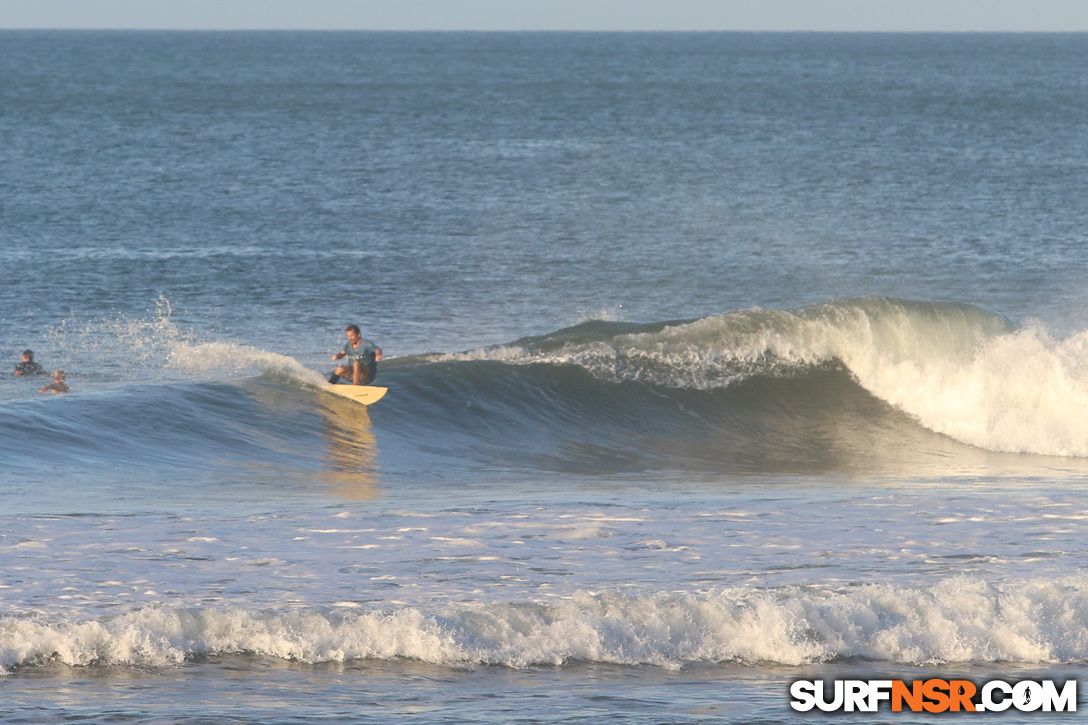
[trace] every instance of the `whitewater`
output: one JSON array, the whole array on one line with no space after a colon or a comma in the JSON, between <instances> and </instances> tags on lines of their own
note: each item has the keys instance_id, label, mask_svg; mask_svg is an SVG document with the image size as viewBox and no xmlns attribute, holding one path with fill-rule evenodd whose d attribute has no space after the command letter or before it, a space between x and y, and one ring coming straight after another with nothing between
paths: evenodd
<instances>
[{"instance_id":1,"label":"whitewater","mask_svg":"<svg viewBox=\"0 0 1088 725\"><path fill-rule=\"evenodd\" d=\"M789 707L789 684L800 679L1088 680L1088 313L1082 35L171 33L0 32L0 364L12 367L27 348L48 371L64 370L71 394L41 395L46 379L0 374L0 722L262 723L799 723L811 718ZM377 381L390 392L370 408L321 392L350 322L384 350ZM929 722L928 715L884 711L883 722ZM1036 711L1040 723L1071 716Z\"/></svg>"},{"instance_id":2,"label":"whitewater","mask_svg":"<svg viewBox=\"0 0 1088 725\"><path fill-rule=\"evenodd\" d=\"M27 499L18 534L3 549L12 566L2 583L6 599L23 604L0 619L0 664L6 673L41 665L164 667L206 657L249 653L311 664L371 659L405 659L441 665L558 666L578 662L681 668L692 663L804 664L855 659L913 665L955 662L1062 663L1084 659L1088 630L1084 575L1068 566L1088 554L1074 533L1088 512L1071 494L1058 501L1030 486L1012 491L961 478L952 492L942 482L984 466L1005 465L1014 478L1060 467L1083 476L1084 458L1075 454L1078 368L1072 355L1084 332L1059 341L974 307L873 298L827 303L793 312L752 309L691 321L641 325L598 320L492 348L397 358L384 371L398 403L372 410L320 394L321 375L289 356L246 345L200 341L171 321L167 303L145 321L88 322L100 340L105 328L139 338L169 364L146 371L156 379L143 388L86 376L79 397L14 404L0 424L8 441L26 437L27 469L56 425L27 435L25 420L64 408L64 427L86 432L50 446L59 460L78 461L92 473L66 472L73 490L101 487L102 468L144 476L160 440L173 437L171 464L180 483L199 490L121 513L107 500L44 512ZM493 460L505 461L499 479L565 470L574 481L549 480L510 496L463 482L456 500L442 490L456 473L421 482L409 463L422 450L459 470L480 471ZM254 514L254 503L222 503L233 515L188 513L194 502L212 494L201 459L219 449L243 461L226 463L238 501L257 492L277 510ZM876 479L835 484L828 470L874 470L881 476L902 477L906 463L889 450L909 442L913 496L893 495ZM267 491L271 471L245 484L261 450L295 464L276 473L308 480L302 491ZM773 471L792 483L762 497L759 482ZM113 419L134 420L123 443L106 430ZM654 488L661 481L694 495L690 503ZM422 427L411 410L450 411ZM63 573L64 561L85 559L80 576ZM329 463L304 461L316 441ZM711 473L743 476L723 490ZM1057 389L1066 405L1038 405ZM879 560L880 581L862 583ZM318 499L287 514L304 494ZM349 501L367 501L377 511L356 510ZM451 376L459 381L458 397L449 401ZM642 572L637 583L624 580L632 567ZM842 433L869 427L869 439ZM1027 451L1035 460L999 455ZM957 421L976 423L960 434Z\"/></svg>"}]
</instances>

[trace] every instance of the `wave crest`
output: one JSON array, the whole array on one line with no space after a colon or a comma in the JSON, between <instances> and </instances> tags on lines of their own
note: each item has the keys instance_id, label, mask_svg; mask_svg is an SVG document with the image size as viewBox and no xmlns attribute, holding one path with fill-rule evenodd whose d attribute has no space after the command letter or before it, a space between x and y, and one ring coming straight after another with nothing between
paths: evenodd
<instances>
[{"instance_id":1,"label":"wave crest","mask_svg":"<svg viewBox=\"0 0 1088 725\"><path fill-rule=\"evenodd\" d=\"M588 324L512 344L434 359L451 360L493 360L511 364L577 365L604 382L637 381L662 387L701 390L727 388L754 377L789 378L821 366L842 366L865 391L911 416L925 428L978 448L999 452L1088 457L1088 354L1088 330L1059 340L1037 325L1016 329L1002 317L969 305L908 302L877 297L816 305L794 312L753 309L684 322L642 326L607 323Z\"/></svg>"}]
</instances>

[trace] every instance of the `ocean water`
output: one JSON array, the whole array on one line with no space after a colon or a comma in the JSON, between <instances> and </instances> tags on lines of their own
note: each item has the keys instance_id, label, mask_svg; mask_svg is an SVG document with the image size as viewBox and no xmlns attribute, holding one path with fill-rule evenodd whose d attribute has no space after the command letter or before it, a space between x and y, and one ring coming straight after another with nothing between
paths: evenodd
<instances>
[{"instance_id":1,"label":"ocean water","mask_svg":"<svg viewBox=\"0 0 1088 725\"><path fill-rule=\"evenodd\" d=\"M39 395L44 380L0 375L0 722L794 723L815 719L788 706L791 681L841 677L1088 678L1088 196L1087 35L170 33L0 32L0 358L13 367L26 347L49 369L65 369L72 394ZM317 390L351 321L383 349L384 400L368 409ZM883 711L885 722L923 722L931 717Z\"/></svg>"}]
</instances>

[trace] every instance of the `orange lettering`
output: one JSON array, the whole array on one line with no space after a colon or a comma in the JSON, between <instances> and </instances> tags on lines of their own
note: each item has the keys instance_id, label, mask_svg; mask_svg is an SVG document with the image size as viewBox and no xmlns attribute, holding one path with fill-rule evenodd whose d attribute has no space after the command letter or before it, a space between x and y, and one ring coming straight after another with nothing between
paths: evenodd
<instances>
[{"instance_id":1,"label":"orange lettering","mask_svg":"<svg viewBox=\"0 0 1088 725\"><path fill-rule=\"evenodd\" d=\"M923 709L923 698L920 686L922 681L914 680L911 684L911 689L907 688L906 683L900 680L895 680L892 685L891 700L891 709L895 712L901 712L903 708L903 701L906 700L907 704L911 711L918 712Z\"/></svg>"},{"instance_id":2,"label":"orange lettering","mask_svg":"<svg viewBox=\"0 0 1088 725\"><path fill-rule=\"evenodd\" d=\"M923 695L931 701L925 702L923 706L926 711L935 713L944 712L949 709L949 697L945 693L949 688L949 682L939 679L931 679L924 682L922 689Z\"/></svg>"},{"instance_id":3,"label":"orange lettering","mask_svg":"<svg viewBox=\"0 0 1088 725\"><path fill-rule=\"evenodd\" d=\"M950 710L958 712L962 706L963 710L972 712L976 710L975 706L971 699L976 694L976 687L972 682L965 680L953 680L949 682L950 700Z\"/></svg>"}]
</instances>

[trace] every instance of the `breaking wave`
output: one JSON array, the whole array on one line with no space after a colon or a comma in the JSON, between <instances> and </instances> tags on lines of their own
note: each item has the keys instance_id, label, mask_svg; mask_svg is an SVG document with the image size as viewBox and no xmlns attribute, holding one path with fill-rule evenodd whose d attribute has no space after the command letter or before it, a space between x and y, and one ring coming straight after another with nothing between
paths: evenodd
<instances>
[{"instance_id":1,"label":"breaking wave","mask_svg":"<svg viewBox=\"0 0 1088 725\"><path fill-rule=\"evenodd\" d=\"M927 465L995 465L994 455L1059 456L1074 466L1088 454L1088 330L1058 339L1038 325L1016 326L999 316L973 306L869 298L832 302L795 311L745 310L696 320L640 324L598 320L496 347L386 359L377 380L392 390L374 412L373 434L385 452L386 471L393 450L438 455L457 468L563 470L600 474L671 470L762 472L880 469L920 476ZM130 371L123 380L72 375L74 395L44 401L31 392L0 407L0 434L12 442L8 465L44 446L85 464L156 460L164 455L183 468L194 450L213 450L230 459L266 459L268 450L287 460L306 459L329 427L308 413L328 365L327 356L312 360L227 341L202 341L172 325L168 312L149 323L115 323L120 350L144 349L152 372ZM106 342L97 343L97 369L117 369ZM99 328L86 337L107 340ZM146 343L133 349L133 335Z\"/></svg>"},{"instance_id":2,"label":"breaking wave","mask_svg":"<svg viewBox=\"0 0 1088 725\"><path fill-rule=\"evenodd\" d=\"M170 666L200 657L235 654L268 656L307 663L400 658L447 665L486 664L516 668L584 662L658 666L672 669L699 662L777 663L791 666L853 659L909 664L936 664L956 662L1069 663L1088 661L1088 578L1079 576L1060 581L1030 580L995 586L981 580L959 577L921 588L874 584L838 590L817 586L768 589L734 588L706 593L655 593L639 595L581 592L551 603L495 603L361 612L349 602L332 611L301 610L284 612L163 607L146 608L114 617L74 621L41 616L0 616L0 666L4 671L56 662L72 665Z\"/></svg>"}]
</instances>

